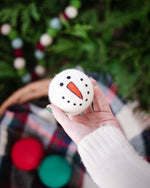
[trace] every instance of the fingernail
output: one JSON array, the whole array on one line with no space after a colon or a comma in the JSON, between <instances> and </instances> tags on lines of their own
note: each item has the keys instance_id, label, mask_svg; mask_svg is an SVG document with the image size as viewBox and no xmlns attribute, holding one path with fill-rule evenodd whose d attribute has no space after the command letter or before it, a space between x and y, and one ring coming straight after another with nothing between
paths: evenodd
<instances>
[{"instance_id":1,"label":"fingernail","mask_svg":"<svg viewBox=\"0 0 150 188\"><path fill-rule=\"evenodd\" d=\"M94 87L95 86L97 85L97 81L92 77L90 77L90 78Z\"/></svg>"},{"instance_id":2,"label":"fingernail","mask_svg":"<svg viewBox=\"0 0 150 188\"><path fill-rule=\"evenodd\" d=\"M46 107L46 110L50 112L51 113L52 113L52 109L50 107Z\"/></svg>"}]
</instances>

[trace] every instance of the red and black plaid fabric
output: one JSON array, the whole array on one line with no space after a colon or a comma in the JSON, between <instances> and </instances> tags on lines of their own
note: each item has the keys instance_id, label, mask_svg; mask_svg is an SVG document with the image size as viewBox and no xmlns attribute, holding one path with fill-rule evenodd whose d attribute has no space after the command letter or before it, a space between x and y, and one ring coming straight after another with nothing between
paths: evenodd
<instances>
[{"instance_id":1,"label":"red and black plaid fabric","mask_svg":"<svg viewBox=\"0 0 150 188\"><path fill-rule=\"evenodd\" d=\"M10 157L11 149L14 143L18 140L24 137L32 137L38 139L43 144L45 151L45 157L53 154L57 154L63 156L68 160L71 165L72 169L72 176L69 182L65 187L72 188L78 188L82 187L83 180L85 172L85 169L77 152L76 146L59 125L53 125L38 117L30 109L29 103L24 105L16 105L9 108L5 113L0 123L1 132L0 155L0 188L43 188L47 187L43 185L38 177L37 169L30 171L23 171L16 168L13 164Z\"/></svg>"}]
</instances>

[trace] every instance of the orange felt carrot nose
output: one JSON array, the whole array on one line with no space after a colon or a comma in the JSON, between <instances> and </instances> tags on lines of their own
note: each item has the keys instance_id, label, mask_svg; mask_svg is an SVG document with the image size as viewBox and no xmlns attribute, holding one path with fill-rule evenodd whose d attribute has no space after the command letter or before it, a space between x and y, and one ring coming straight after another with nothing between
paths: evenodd
<instances>
[{"instance_id":1,"label":"orange felt carrot nose","mask_svg":"<svg viewBox=\"0 0 150 188\"><path fill-rule=\"evenodd\" d=\"M67 86L68 89L81 99L83 99L83 97L81 93L77 87L73 82L70 82Z\"/></svg>"}]
</instances>

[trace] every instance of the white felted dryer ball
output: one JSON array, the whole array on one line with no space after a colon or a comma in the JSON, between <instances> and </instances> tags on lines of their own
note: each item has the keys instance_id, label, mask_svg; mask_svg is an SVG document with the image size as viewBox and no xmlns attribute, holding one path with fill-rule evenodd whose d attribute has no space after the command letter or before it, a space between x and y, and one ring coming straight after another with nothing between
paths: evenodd
<instances>
[{"instance_id":1,"label":"white felted dryer ball","mask_svg":"<svg viewBox=\"0 0 150 188\"><path fill-rule=\"evenodd\" d=\"M4 35L8 35L10 33L11 29L11 25L6 23L7 24L3 24L1 27L1 33Z\"/></svg>"},{"instance_id":2,"label":"white felted dryer ball","mask_svg":"<svg viewBox=\"0 0 150 188\"><path fill-rule=\"evenodd\" d=\"M94 93L93 90L93 85L89 77L82 72L75 69L68 69L66 70L61 72L54 77L49 86L49 94L48 92L49 98L51 103L55 105L61 109L66 113L74 115L79 114L84 111L84 110L90 106L93 100Z\"/></svg>"},{"instance_id":3,"label":"white felted dryer ball","mask_svg":"<svg viewBox=\"0 0 150 188\"><path fill-rule=\"evenodd\" d=\"M19 57L15 59L14 62L14 67L17 69L23 69L25 67L26 63L25 59L21 57Z\"/></svg>"},{"instance_id":4,"label":"white felted dryer ball","mask_svg":"<svg viewBox=\"0 0 150 188\"><path fill-rule=\"evenodd\" d=\"M37 65L35 68L35 73L39 76L44 76L46 72L46 71L45 67L41 66L42 65Z\"/></svg>"},{"instance_id":5,"label":"white felted dryer ball","mask_svg":"<svg viewBox=\"0 0 150 188\"><path fill-rule=\"evenodd\" d=\"M35 58L40 60L44 58L45 54L44 52L39 50L35 50L34 55L34 56L37 57Z\"/></svg>"},{"instance_id":6,"label":"white felted dryer ball","mask_svg":"<svg viewBox=\"0 0 150 188\"><path fill-rule=\"evenodd\" d=\"M68 17L68 18L72 19L76 17L78 15L78 11L77 8L76 8L73 6L68 6L67 8L66 6L65 13Z\"/></svg>"},{"instance_id":7,"label":"white felted dryer ball","mask_svg":"<svg viewBox=\"0 0 150 188\"><path fill-rule=\"evenodd\" d=\"M54 40L47 34L43 34L40 38L40 43L45 47L49 46L52 42Z\"/></svg>"},{"instance_id":8,"label":"white felted dryer ball","mask_svg":"<svg viewBox=\"0 0 150 188\"><path fill-rule=\"evenodd\" d=\"M17 49L22 48L23 44L23 40L20 38L16 38L12 40L11 44L13 49Z\"/></svg>"},{"instance_id":9,"label":"white felted dryer ball","mask_svg":"<svg viewBox=\"0 0 150 188\"><path fill-rule=\"evenodd\" d=\"M49 24L51 28L52 26L52 28L60 30L62 27L62 25L59 18L56 17L56 18L51 19L50 23Z\"/></svg>"},{"instance_id":10,"label":"white felted dryer ball","mask_svg":"<svg viewBox=\"0 0 150 188\"><path fill-rule=\"evenodd\" d=\"M22 82L25 83L29 83L31 80L31 75L28 73L26 74L22 77Z\"/></svg>"}]
</instances>

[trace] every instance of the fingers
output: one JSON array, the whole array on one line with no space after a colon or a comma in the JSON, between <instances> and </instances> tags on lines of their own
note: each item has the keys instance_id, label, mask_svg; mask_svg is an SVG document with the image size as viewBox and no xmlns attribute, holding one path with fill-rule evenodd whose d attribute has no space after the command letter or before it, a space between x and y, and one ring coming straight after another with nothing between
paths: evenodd
<instances>
[{"instance_id":1,"label":"fingers","mask_svg":"<svg viewBox=\"0 0 150 188\"><path fill-rule=\"evenodd\" d=\"M94 91L95 92L94 95L95 93L96 104L94 105L99 106L100 110L100 111L105 112L111 112L110 106L109 105L104 95L98 86L95 86Z\"/></svg>"},{"instance_id":2,"label":"fingers","mask_svg":"<svg viewBox=\"0 0 150 188\"><path fill-rule=\"evenodd\" d=\"M110 106L109 105L104 95L97 84L97 82L93 79L91 79L92 82L94 86L94 97L93 101L94 111L110 112L111 112Z\"/></svg>"},{"instance_id":3,"label":"fingers","mask_svg":"<svg viewBox=\"0 0 150 188\"><path fill-rule=\"evenodd\" d=\"M95 112L99 112L100 110L100 108L96 97L95 94L96 90L95 92L95 86L94 88L94 93L93 106Z\"/></svg>"},{"instance_id":4,"label":"fingers","mask_svg":"<svg viewBox=\"0 0 150 188\"><path fill-rule=\"evenodd\" d=\"M109 105L104 95L98 86L95 86L94 91L95 91L94 95L95 93L96 105L99 105L100 111L105 112L111 112L110 106Z\"/></svg>"},{"instance_id":5,"label":"fingers","mask_svg":"<svg viewBox=\"0 0 150 188\"><path fill-rule=\"evenodd\" d=\"M96 79L95 81L92 77L90 79L93 85L93 86L97 85Z\"/></svg>"}]
</instances>

